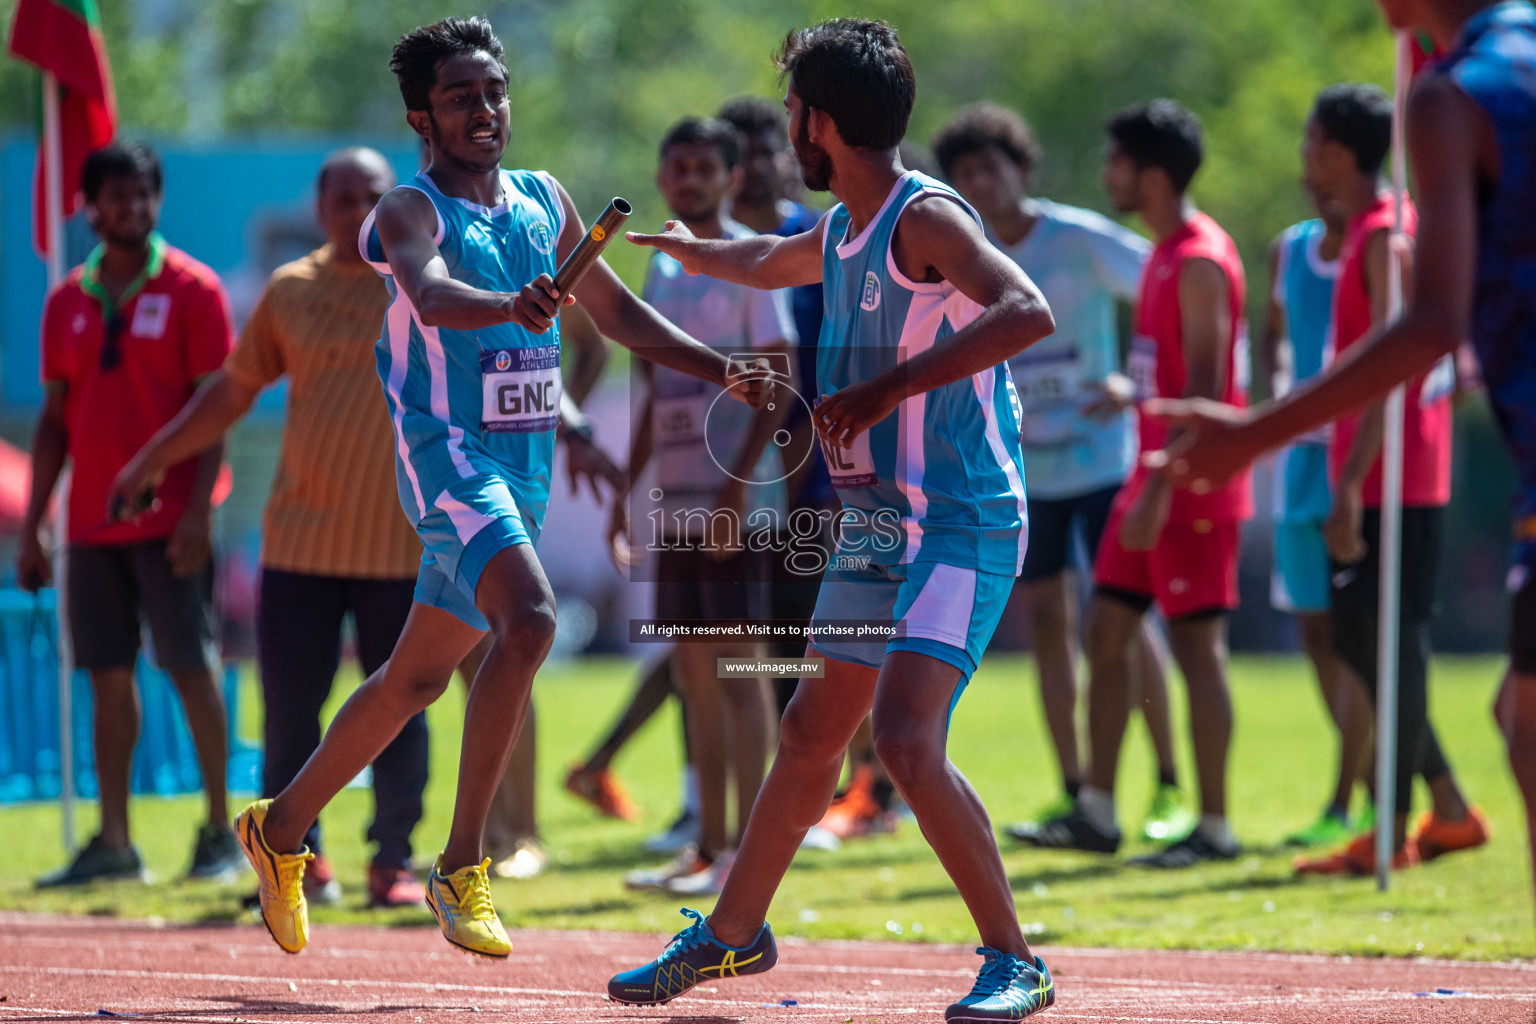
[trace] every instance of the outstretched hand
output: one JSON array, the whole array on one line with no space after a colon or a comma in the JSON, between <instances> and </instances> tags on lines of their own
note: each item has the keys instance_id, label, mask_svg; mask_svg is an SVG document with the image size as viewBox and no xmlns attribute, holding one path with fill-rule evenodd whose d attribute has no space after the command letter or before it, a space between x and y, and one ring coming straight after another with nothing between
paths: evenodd
<instances>
[{"instance_id":1,"label":"outstretched hand","mask_svg":"<svg viewBox=\"0 0 1536 1024\"><path fill-rule=\"evenodd\" d=\"M631 243L656 248L677 260L688 274L697 275L702 271L693 258L700 244L698 238L679 220L667 220L664 225L664 232L657 234L648 234L631 231L626 233L626 237Z\"/></svg>"},{"instance_id":2,"label":"outstretched hand","mask_svg":"<svg viewBox=\"0 0 1536 1024\"><path fill-rule=\"evenodd\" d=\"M1254 461L1263 451L1250 440L1248 429L1249 417L1247 410L1208 399L1150 399L1140 407L1146 414L1180 431L1179 436L1163 450L1146 453L1142 458L1143 467L1164 476L1176 486L1204 494L1219 488Z\"/></svg>"}]
</instances>

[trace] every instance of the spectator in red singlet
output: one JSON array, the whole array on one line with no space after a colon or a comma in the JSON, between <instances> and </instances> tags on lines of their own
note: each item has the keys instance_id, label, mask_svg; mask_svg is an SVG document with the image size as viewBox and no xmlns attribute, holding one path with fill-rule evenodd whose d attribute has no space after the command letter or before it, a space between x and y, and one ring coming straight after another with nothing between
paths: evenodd
<instances>
[{"instance_id":1,"label":"spectator in red singlet","mask_svg":"<svg viewBox=\"0 0 1536 1024\"><path fill-rule=\"evenodd\" d=\"M1138 468L1118 495L1098 551L1087 638L1090 670L1091 771L1071 813L1041 825L1030 840L1038 845L1115 852L1121 839L1112 798L1118 759L1132 701L1131 651L1145 615L1155 602L1167 620L1171 648L1186 680L1200 791L1200 819L1195 829L1155 854L1132 861L1146 866L1172 868L1235 857L1240 850L1226 819L1225 780L1232 723L1226 668L1227 614L1238 605L1237 570L1241 523L1252 515L1251 489L1246 473L1210 493L1174 492L1167 482ZM1189 111L1171 100L1155 100L1111 118L1104 181L1111 200L1119 211L1138 213L1157 241L1140 282L1128 368L1137 401L1151 397L1200 396L1244 405L1248 371L1244 269L1230 237L1185 196L1204 152L1199 123ZM1141 451L1159 450L1167 441L1167 427L1143 416L1139 421Z\"/></svg>"},{"instance_id":2,"label":"spectator in red singlet","mask_svg":"<svg viewBox=\"0 0 1536 1024\"><path fill-rule=\"evenodd\" d=\"M1398 701L1398 735L1394 818L1394 868L1417 864L1419 847L1406 841L1414 775L1423 775L1433 797L1433 810L1424 820L1434 854L1480 845L1487 840L1486 822L1463 799L1428 718L1427 679L1437 566L1445 506L1450 498L1451 423L1450 394L1455 381L1453 357L1449 355L1407 384L1404 418ZM1391 144L1392 100L1376 86L1347 83L1329 87L1318 96L1307 125L1302 154L1308 182L1321 204L1331 205L1348 226L1340 257L1340 274L1334 290L1331 357L1343 353L1388 319L1389 241L1397 206L1380 173ZM1377 685L1382 474L1383 400L1336 422L1328 451L1334 503L1324 529L1331 562L1331 613L1337 650L1374 703ZM1374 832L1366 832L1340 851L1316 859L1297 859L1297 870L1307 873L1374 873ZM1404 196L1401 227L1410 239L1417 232L1417 211Z\"/></svg>"}]
</instances>

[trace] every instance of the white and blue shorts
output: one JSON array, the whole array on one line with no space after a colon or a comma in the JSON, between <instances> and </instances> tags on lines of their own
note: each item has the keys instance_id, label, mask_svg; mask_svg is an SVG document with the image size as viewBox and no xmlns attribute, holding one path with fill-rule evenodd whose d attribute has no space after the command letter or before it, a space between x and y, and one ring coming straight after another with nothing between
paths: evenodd
<instances>
[{"instance_id":1,"label":"white and blue shorts","mask_svg":"<svg viewBox=\"0 0 1536 1024\"><path fill-rule=\"evenodd\" d=\"M1005 609L1016 578L937 562L919 562L893 565L866 564L862 569L833 564L825 572L812 621L811 647L826 658L878 669L889 652L901 650L919 652L957 667L966 683L974 672ZM895 635L860 636L860 626L893 626Z\"/></svg>"},{"instance_id":2,"label":"white and blue shorts","mask_svg":"<svg viewBox=\"0 0 1536 1024\"><path fill-rule=\"evenodd\" d=\"M440 495L415 526L424 550L414 595L416 601L448 612L474 628L485 631L490 626L475 604L475 596L480 577L491 558L504 549L519 544L536 544L540 525L501 477L483 475L460 481Z\"/></svg>"}]
</instances>

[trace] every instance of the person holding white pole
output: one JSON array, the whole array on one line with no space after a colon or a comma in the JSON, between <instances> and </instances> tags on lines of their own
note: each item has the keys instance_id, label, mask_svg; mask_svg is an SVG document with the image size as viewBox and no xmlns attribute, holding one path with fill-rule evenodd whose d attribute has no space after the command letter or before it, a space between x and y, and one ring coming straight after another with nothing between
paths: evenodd
<instances>
[{"instance_id":1,"label":"person holding white pole","mask_svg":"<svg viewBox=\"0 0 1536 1024\"><path fill-rule=\"evenodd\" d=\"M1512 661L1494 710L1508 740L1510 762L1529 812L1536 803L1536 538L1536 343L1536 258L1529 246L1529 226L1536 211L1536 11L1521 0L1379 0L1395 29L1423 29L1445 54L1417 83L1407 103L1407 142L1419 186L1423 215L1413 294L1402 317L1372 333L1314 381L1276 403L1251 411L1198 402L1153 402L1148 412L1187 429L1175 445L1146 457L1147 466L1182 487L1206 491L1288 438L1318 426L1429 370L1469 335L1479 355L1491 404L1519 467L1509 647Z\"/></svg>"},{"instance_id":2,"label":"person holding white pole","mask_svg":"<svg viewBox=\"0 0 1536 1024\"><path fill-rule=\"evenodd\" d=\"M1418 863L1420 850L1406 842L1413 776L1422 773L1434 796L1434 813L1424 826L1433 841L1424 851L1432 855L1486 843L1487 831L1481 816L1466 806L1427 718L1427 682L1430 626L1444 505L1449 501L1451 420L1449 398L1455 375L1448 357L1410 383L1403 434L1402 593L1399 605L1397 745L1393 850L1396 869ZM1392 100L1376 86L1342 83L1320 93L1308 122L1302 152L1308 188L1347 223L1332 312L1332 350L1341 353L1388 317L1389 235L1397 215L1395 198L1379 177L1391 142ZM1336 423L1328 455L1335 494L1324 532L1332 564L1331 611L1338 654L1375 699L1378 673L1379 552L1383 550L1381 466L1383 411L1379 402ZM1296 861L1298 872L1371 874L1375 839L1368 833L1332 855ZM1411 204L1404 198L1401 218L1406 236L1412 237L1418 220Z\"/></svg>"}]
</instances>

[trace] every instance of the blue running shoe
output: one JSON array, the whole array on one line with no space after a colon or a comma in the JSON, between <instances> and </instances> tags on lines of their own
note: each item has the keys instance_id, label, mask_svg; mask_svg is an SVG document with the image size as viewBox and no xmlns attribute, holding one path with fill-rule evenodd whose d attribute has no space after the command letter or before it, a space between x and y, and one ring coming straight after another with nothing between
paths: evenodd
<instances>
[{"instance_id":1,"label":"blue running shoe","mask_svg":"<svg viewBox=\"0 0 1536 1024\"><path fill-rule=\"evenodd\" d=\"M616 1002L633 1005L660 1005L678 997L703 981L765 972L777 963L777 950L771 930L765 922L753 942L744 947L730 947L718 941L700 913L683 907L680 912L695 922L675 935L660 957L646 966L614 976L608 984L608 995Z\"/></svg>"},{"instance_id":2,"label":"blue running shoe","mask_svg":"<svg viewBox=\"0 0 1536 1024\"><path fill-rule=\"evenodd\" d=\"M984 956L985 960L971 993L945 1010L946 1022L984 1021L1018 1021L1054 1004L1055 994L1052 977L1043 959L1036 957L1033 963L988 947L979 947L976 952Z\"/></svg>"}]
</instances>

